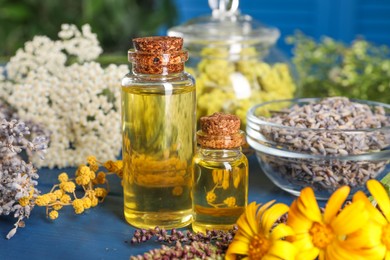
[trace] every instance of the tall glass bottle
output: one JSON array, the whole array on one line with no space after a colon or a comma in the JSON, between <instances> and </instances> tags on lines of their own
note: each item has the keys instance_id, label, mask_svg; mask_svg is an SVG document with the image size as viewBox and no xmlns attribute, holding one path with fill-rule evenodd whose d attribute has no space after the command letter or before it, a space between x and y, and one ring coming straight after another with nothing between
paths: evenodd
<instances>
[{"instance_id":1,"label":"tall glass bottle","mask_svg":"<svg viewBox=\"0 0 390 260\"><path fill-rule=\"evenodd\" d=\"M226 230L231 229L236 222L238 218L244 211L247 204L248 190L248 160L241 150L241 146L244 142L244 132L240 130L240 120L237 116L219 113L200 118L201 129L197 133L197 140L200 146L194 158L193 189L192 187L193 207L193 218L192 229L196 232L204 232L207 230Z\"/></svg>"},{"instance_id":2,"label":"tall glass bottle","mask_svg":"<svg viewBox=\"0 0 390 260\"><path fill-rule=\"evenodd\" d=\"M122 81L122 124L124 173L123 177L124 199L124 214L126 219L131 225L141 228L153 228L157 226L166 228L181 227L188 225L192 221L191 206L191 189L192 159L195 151L196 107L195 81L193 77L184 71L184 64L188 57L187 51L182 50L183 40L178 37L147 37L133 39L134 48L128 51L129 59L132 64L132 72L126 75Z\"/></svg>"}]
</instances>

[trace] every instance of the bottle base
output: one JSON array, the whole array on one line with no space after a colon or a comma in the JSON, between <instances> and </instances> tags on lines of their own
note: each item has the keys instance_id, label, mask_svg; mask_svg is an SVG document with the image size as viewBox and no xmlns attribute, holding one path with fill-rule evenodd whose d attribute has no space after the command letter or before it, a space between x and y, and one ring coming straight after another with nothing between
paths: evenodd
<instances>
[{"instance_id":1,"label":"bottle base","mask_svg":"<svg viewBox=\"0 0 390 260\"><path fill-rule=\"evenodd\" d=\"M187 226L192 223L192 213L191 209L187 210L180 211L164 212L145 212L130 210L126 209L124 213L126 221L131 225L137 228L148 229L153 229L157 226L161 228L170 229L175 228L179 228Z\"/></svg>"},{"instance_id":2,"label":"bottle base","mask_svg":"<svg viewBox=\"0 0 390 260\"><path fill-rule=\"evenodd\" d=\"M211 224L205 223L193 222L192 225L192 229L195 233L199 232L206 233L206 230L221 230L225 231L232 230L234 225L234 223L230 224Z\"/></svg>"}]
</instances>

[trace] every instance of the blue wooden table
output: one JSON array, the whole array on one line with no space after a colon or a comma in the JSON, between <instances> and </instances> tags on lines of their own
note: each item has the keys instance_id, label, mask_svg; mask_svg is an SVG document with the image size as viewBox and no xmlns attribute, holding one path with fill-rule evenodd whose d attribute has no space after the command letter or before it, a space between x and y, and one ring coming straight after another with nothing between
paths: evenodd
<instances>
[{"instance_id":1,"label":"blue wooden table","mask_svg":"<svg viewBox=\"0 0 390 260\"><path fill-rule=\"evenodd\" d=\"M46 218L45 207L35 207L29 219L26 219L26 228L20 228L12 239L8 240L4 237L13 226L15 219L8 217L0 217L0 260L45 259L49 260L54 259L128 259L132 255L141 254L155 247L160 247L159 243L152 241L142 244L135 245L130 243L131 238L135 229L126 223L123 214L122 188L119 179L115 176L109 176L110 192L105 201L96 207L88 210L81 215L75 215L70 207L59 211L60 215L57 220L51 221ZM257 159L253 155L249 157L250 170L249 185L249 202L254 201L262 203L275 199L279 202L290 204L295 197L283 191L274 185L261 171ZM58 174L64 170L57 170L41 169L38 188L43 192L48 192L56 181ZM65 169L72 177L74 172L73 168Z\"/></svg>"}]
</instances>

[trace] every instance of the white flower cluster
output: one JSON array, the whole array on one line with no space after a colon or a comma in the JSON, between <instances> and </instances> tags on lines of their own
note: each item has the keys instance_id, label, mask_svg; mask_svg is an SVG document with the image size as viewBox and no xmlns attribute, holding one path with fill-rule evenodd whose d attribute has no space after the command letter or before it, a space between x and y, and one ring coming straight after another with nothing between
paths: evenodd
<instances>
[{"instance_id":1,"label":"white flower cluster","mask_svg":"<svg viewBox=\"0 0 390 260\"><path fill-rule=\"evenodd\" d=\"M121 145L120 114L120 80L128 71L128 65L110 65L106 68L102 68L100 64L94 61L102 51L97 40L96 35L92 33L89 25L84 25L80 32L75 25L63 25L59 34L60 40L54 41L44 36L36 36L32 41L25 43L24 49L19 49L16 54L5 67L6 77L0 78L0 97L16 109L21 120L35 122L44 126L51 134L49 146L44 161L32 156L32 160L37 167L47 166L54 167L76 166L84 162L86 157L92 154L101 160L114 160L119 153ZM77 57L79 63L68 64L71 56Z\"/></svg>"}]
</instances>

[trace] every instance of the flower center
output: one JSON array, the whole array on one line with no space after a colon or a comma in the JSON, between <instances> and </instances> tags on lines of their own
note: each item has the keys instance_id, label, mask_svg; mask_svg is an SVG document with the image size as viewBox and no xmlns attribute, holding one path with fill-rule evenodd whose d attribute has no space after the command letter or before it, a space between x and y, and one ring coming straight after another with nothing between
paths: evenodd
<instances>
[{"instance_id":1,"label":"flower center","mask_svg":"<svg viewBox=\"0 0 390 260\"><path fill-rule=\"evenodd\" d=\"M316 222L312 225L312 226L309 232L312 238L312 241L314 245L318 248L323 249L327 247L333 239L334 235L331 228L326 225Z\"/></svg>"},{"instance_id":2,"label":"flower center","mask_svg":"<svg viewBox=\"0 0 390 260\"><path fill-rule=\"evenodd\" d=\"M270 243L264 236L260 235L255 235L252 239L252 240L249 246L249 258L252 259L261 259L268 251L270 247Z\"/></svg>"},{"instance_id":3,"label":"flower center","mask_svg":"<svg viewBox=\"0 0 390 260\"><path fill-rule=\"evenodd\" d=\"M384 226L382 230L382 242L386 247L389 252L390 248L390 224L387 224L389 225Z\"/></svg>"}]
</instances>

